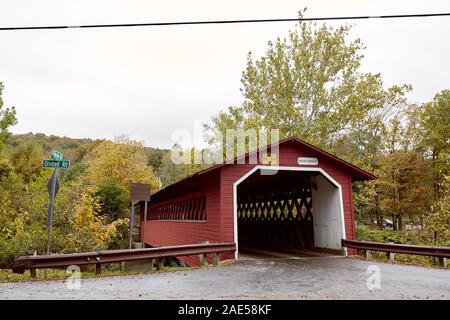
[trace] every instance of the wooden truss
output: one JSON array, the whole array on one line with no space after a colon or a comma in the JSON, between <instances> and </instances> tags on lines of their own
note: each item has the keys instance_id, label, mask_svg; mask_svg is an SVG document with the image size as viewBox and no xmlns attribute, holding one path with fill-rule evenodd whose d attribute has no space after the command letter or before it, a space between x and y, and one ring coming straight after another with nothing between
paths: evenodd
<instances>
[{"instance_id":1,"label":"wooden truss","mask_svg":"<svg viewBox=\"0 0 450 320\"><path fill-rule=\"evenodd\" d=\"M206 220L206 196L201 196L188 199L165 204L150 209L148 217L149 220L189 220L187 221L196 220Z\"/></svg>"},{"instance_id":2,"label":"wooden truss","mask_svg":"<svg viewBox=\"0 0 450 320\"><path fill-rule=\"evenodd\" d=\"M272 245L296 245L304 247L314 247L312 203L311 187L307 186L301 186L295 189L287 191L277 191L268 193L258 194L257 193L240 195L237 208L238 216L239 240L244 243L266 243Z\"/></svg>"}]
</instances>

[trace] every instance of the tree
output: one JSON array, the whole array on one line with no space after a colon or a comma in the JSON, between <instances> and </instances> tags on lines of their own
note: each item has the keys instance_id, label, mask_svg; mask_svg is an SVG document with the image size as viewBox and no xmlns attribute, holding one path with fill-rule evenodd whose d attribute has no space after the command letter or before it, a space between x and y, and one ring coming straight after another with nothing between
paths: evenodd
<instances>
[{"instance_id":1,"label":"tree","mask_svg":"<svg viewBox=\"0 0 450 320\"><path fill-rule=\"evenodd\" d=\"M169 150L155 148L147 147L146 146L145 151L148 160L148 164L153 168L155 172L159 172L162 163L162 159L166 154L170 152Z\"/></svg>"},{"instance_id":2,"label":"tree","mask_svg":"<svg viewBox=\"0 0 450 320\"><path fill-rule=\"evenodd\" d=\"M380 164L382 168L378 181L378 192L381 198L381 209L392 216L393 226L394 230L403 230L403 219L404 215L408 214L410 218L418 215L420 216L429 209L429 205L428 196L430 193L423 160L415 151L402 151L397 151L385 155Z\"/></svg>"},{"instance_id":3,"label":"tree","mask_svg":"<svg viewBox=\"0 0 450 320\"><path fill-rule=\"evenodd\" d=\"M2 98L3 89L3 85L0 81L0 155L2 151L4 146L8 141L11 137L11 133L8 130L9 128L17 123L15 107L3 108L4 104Z\"/></svg>"},{"instance_id":4,"label":"tree","mask_svg":"<svg viewBox=\"0 0 450 320\"><path fill-rule=\"evenodd\" d=\"M440 196L440 188L437 186L443 181L443 177L447 174L450 161L450 90L444 90L434 96L433 101L423 105L423 109L421 115L421 125L423 129L423 147L425 150L425 155L432 163L432 172L434 199L438 200Z\"/></svg>"},{"instance_id":5,"label":"tree","mask_svg":"<svg viewBox=\"0 0 450 320\"><path fill-rule=\"evenodd\" d=\"M123 219L119 219L113 222L108 226L109 230L108 239L106 244L107 248L112 250L117 249L127 249L129 244L129 221L127 217Z\"/></svg>"},{"instance_id":6,"label":"tree","mask_svg":"<svg viewBox=\"0 0 450 320\"><path fill-rule=\"evenodd\" d=\"M73 232L70 236L72 244L76 249L78 251L89 251L97 248L101 248L105 246L108 239L108 229L97 213L98 209L98 204L92 196L92 192L90 190L86 190L80 194L80 201L74 204L74 214L71 220L71 223L73 228Z\"/></svg>"},{"instance_id":7,"label":"tree","mask_svg":"<svg viewBox=\"0 0 450 320\"><path fill-rule=\"evenodd\" d=\"M208 167L208 165L204 163L194 164L194 153L200 154L200 151L193 148L189 149L191 150L186 150L183 152L190 152L190 163L175 164L172 160L170 151L163 156L161 161L161 165L159 169L159 176L161 180L162 187L165 187L169 185L179 181L191 175Z\"/></svg>"},{"instance_id":8,"label":"tree","mask_svg":"<svg viewBox=\"0 0 450 320\"><path fill-rule=\"evenodd\" d=\"M346 26L335 28L323 25L318 28L316 24L303 22L295 30L290 32L287 40L278 38L275 43L269 42L266 54L256 61L249 52L246 68L242 75L242 89L244 100L242 106L234 106L212 118L212 124L208 126L210 130L210 142L215 142L214 132L220 132L224 136L227 129L234 128L251 129L249 128L281 129L281 138L294 135L333 152L333 143L340 137L352 131L356 123L360 123L370 112L398 102L410 86L394 86L388 89L383 88L380 74L363 73L359 71L363 47L359 39L348 41L350 27Z\"/></svg>"},{"instance_id":9,"label":"tree","mask_svg":"<svg viewBox=\"0 0 450 320\"><path fill-rule=\"evenodd\" d=\"M209 143L217 143L216 132L221 133L224 137L227 129L280 129L280 138L294 135L352 162L375 174L380 170L380 161L385 151L384 141L389 121L407 108L405 93L412 89L409 85L396 85L384 89L381 75L361 72L360 67L364 47L359 39L349 40L350 27L346 26L336 28L304 22L289 34L287 39L277 39L275 43L269 42L266 54L257 60L249 53L247 60L247 65L241 78L244 101L241 106L233 106L213 117L209 127ZM382 218L382 207L377 184L373 182L357 184L355 188L358 216L362 217L370 211L375 212L381 228Z\"/></svg>"},{"instance_id":10,"label":"tree","mask_svg":"<svg viewBox=\"0 0 450 320\"><path fill-rule=\"evenodd\" d=\"M161 181L162 188L163 187L165 187L176 182L181 180L185 177L182 171L182 165L173 163L171 159L170 153L164 155L161 160L161 165L159 169L159 174Z\"/></svg>"},{"instance_id":11,"label":"tree","mask_svg":"<svg viewBox=\"0 0 450 320\"><path fill-rule=\"evenodd\" d=\"M9 157L11 163L14 168L14 171L23 178L25 183L27 183L36 178L42 168L42 159L44 159L44 154L42 148L38 145L34 143L24 143L26 144L21 144L10 152Z\"/></svg>"},{"instance_id":12,"label":"tree","mask_svg":"<svg viewBox=\"0 0 450 320\"><path fill-rule=\"evenodd\" d=\"M143 145L137 142L132 141L125 137L121 137L113 141L102 141L92 152L91 158L87 162L88 167L86 173L86 178L89 183L95 186L99 186L106 182L113 181L124 190L128 196L131 183L150 183L152 192L156 192L159 188L159 183L154 173L152 168L148 166Z\"/></svg>"},{"instance_id":13,"label":"tree","mask_svg":"<svg viewBox=\"0 0 450 320\"><path fill-rule=\"evenodd\" d=\"M110 223L120 218L127 210L129 206L129 201L126 192L118 185L112 181L107 181L99 186L94 194L96 201L99 205L97 212L104 217L106 223Z\"/></svg>"},{"instance_id":14,"label":"tree","mask_svg":"<svg viewBox=\"0 0 450 320\"><path fill-rule=\"evenodd\" d=\"M0 268L7 268L11 266L14 258L14 255L18 253L27 254L26 250L29 249L31 236L27 234L25 227L27 223L26 215L17 212L17 206L22 202L23 188L23 181L14 172L13 168L6 162L0 161Z\"/></svg>"},{"instance_id":15,"label":"tree","mask_svg":"<svg viewBox=\"0 0 450 320\"><path fill-rule=\"evenodd\" d=\"M64 182L69 183L74 182L81 178L82 178L85 173L87 168L86 164L82 162L77 162L79 163L74 163L67 169L62 173L64 173L63 177Z\"/></svg>"},{"instance_id":16,"label":"tree","mask_svg":"<svg viewBox=\"0 0 450 320\"><path fill-rule=\"evenodd\" d=\"M441 197L433 203L431 209L430 214L427 215L427 228L431 231L433 235L434 245L450 245L450 176L446 175L443 180L438 186Z\"/></svg>"}]
</instances>

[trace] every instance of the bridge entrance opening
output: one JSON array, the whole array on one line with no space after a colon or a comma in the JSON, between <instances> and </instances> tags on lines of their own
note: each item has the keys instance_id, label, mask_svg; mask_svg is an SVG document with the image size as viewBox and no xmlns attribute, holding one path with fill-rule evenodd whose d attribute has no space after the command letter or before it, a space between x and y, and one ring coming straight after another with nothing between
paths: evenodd
<instances>
[{"instance_id":1,"label":"bridge entrance opening","mask_svg":"<svg viewBox=\"0 0 450 320\"><path fill-rule=\"evenodd\" d=\"M339 185L321 170L304 170L307 168L277 169L268 169L256 168L245 176L237 183L236 192L237 238L240 259L248 257L283 258L302 256L313 256L333 254L342 254L341 240L344 236L341 190Z\"/></svg>"}]
</instances>

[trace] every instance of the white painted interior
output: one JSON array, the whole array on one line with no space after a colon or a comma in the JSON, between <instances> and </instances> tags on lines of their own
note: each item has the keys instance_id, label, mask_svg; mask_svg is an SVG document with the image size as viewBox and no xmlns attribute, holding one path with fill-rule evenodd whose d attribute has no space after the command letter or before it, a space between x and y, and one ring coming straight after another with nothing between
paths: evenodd
<instances>
[{"instance_id":1,"label":"white painted interior","mask_svg":"<svg viewBox=\"0 0 450 320\"><path fill-rule=\"evenodd\" d=\"M340 210L340 202L339 189L328 181L321 175L316 178L317 184L317 190L312 188L313 220L314 240L315 247L321 248L334 249L336 250L341 249L341 240L343 237L343 230L341 227L343 223Z\"/></svg>"},{"instance_id":2,"label":"white painted interior","mask_svg":"<svg viewBox=\"0 0 450 320\"><path fill-rule=\"evenodd\" d=\"M234 237L234 241L236 245L235 259L239 258L238 237L237 198L237 186L252 174L258 170L262 170L277 171L281 170L292 171L310 171L322 173L317 179L318 189L312 196L313 206L313 216L314 228L315 246L318 247L334 249L341 249L341 239L346 239L345 228L342 189L341 185L329 175L326 171L321 168L301 167L275 166L267 166L259 165L251 169L233 184L233 203ZM317 228L316 225L316 215L318 216ZM316 211L316 205L319 209L317 214ZM346 249L344 254L348 255Z\"/></svg>"}]
</instances>

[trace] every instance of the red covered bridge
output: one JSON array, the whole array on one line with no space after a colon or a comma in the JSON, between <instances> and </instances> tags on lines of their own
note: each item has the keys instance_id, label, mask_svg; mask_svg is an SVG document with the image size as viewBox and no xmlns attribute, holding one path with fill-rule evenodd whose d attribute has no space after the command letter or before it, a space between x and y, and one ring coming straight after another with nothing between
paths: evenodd
<instances>
[{"instance_id":1,"label":"red covered bridge","mask_svg":"<svg viewBox=\"0 0 450 320\"><path fill-rule=\"evenodd\" d=\"M278 158L272 157L272 163L265 165L260 156L253 165L248 160L256 151L236 159L231 163L218 164L167 187L152 195L148 207L145 235L141 234L146 244L150 246L176 245L205 242L236 242L237 248L234 258L238 258L240 250L255 247L290 247L314 249L324 249L346 254L346 250L341 247L341 239L355 239L355 232L351 182L376 179L373 175L294 136L279 142ZM199 263L192 257L186 261L192 264ZM141 229L143 222L143 206L141 206ZM233 258L228 254L220 258Z\"/></svg>"}]
</instances>

